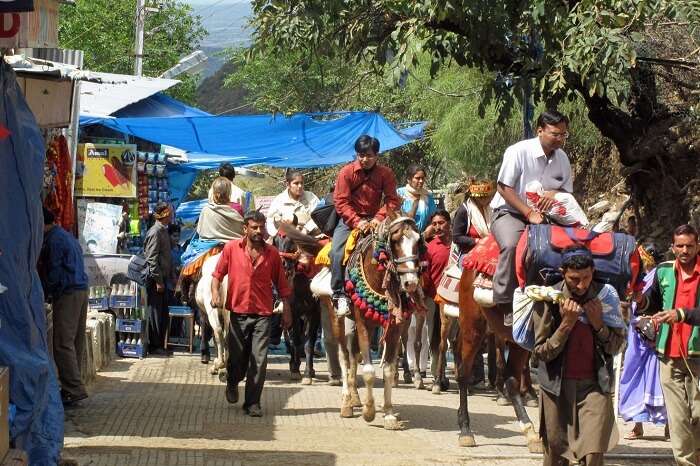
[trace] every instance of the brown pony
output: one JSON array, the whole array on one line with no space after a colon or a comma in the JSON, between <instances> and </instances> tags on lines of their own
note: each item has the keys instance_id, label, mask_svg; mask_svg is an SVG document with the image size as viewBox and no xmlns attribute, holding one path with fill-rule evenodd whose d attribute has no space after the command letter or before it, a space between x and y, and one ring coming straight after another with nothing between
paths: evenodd
<instances>
[{"instance_id":1,"label":"brown pony","mask_svg":"<svg viewBox=\"0 0 700 466\"><path fill-rule=\"evenodd\" d=\"M371 422L375 417L376 412L373 390L375 379L375 372L370 353L370 335L379 324L384 326L383 344L384 384L384 429L399 430L401 425L392 405L391 396L393 382L396 372L401 333L410 322L410 311L424 310L419 285L419 247L421 239L414 221L409 218L390 215L379 230L385 230L385 235L380 234L379 238L386 237L385 260L375 258L377 243L375 235L359 242L356 252L356 262L352 256L347 266L353 270L351 276L361 274L364 290L370 289L369 294L388 299L388 313L379 320L361 301L353 300L353 316L347 319L335 317L332 306L325 306L331 314L335 336L340 343L343 384L340 416L353 417L353 407L360 405L356 381L357 368L361 358L363 363L362 372L367 390L367 396L362 410L364 421Z\"/></svg>"},{"instance_id":2,"label":"brown pony","mask_svg":"<svg viewBox=\"0 0 700 466\"><path fill-rule=\"evenodd\" d=\"M460 428L459 441L460 446L476 446L471 428L468 410L468 376L471 372L475 355L480 348L486 335L487 324L497 337L509 343L509 354L505 369L505 391L513 406L521 428L526 437L529 450L534 453L542 452L542 443L525 409L520 389L526 364L529 357L529 352L515 343L512 337L512 327L504 325L503 314L495 308L482 308L473 298L475 271L465 269L460 280L459 291L459 328L460 336L456 341L455 358L460 396L460 405L458 413L458 423Z\"/></svg>"}]
</instances>

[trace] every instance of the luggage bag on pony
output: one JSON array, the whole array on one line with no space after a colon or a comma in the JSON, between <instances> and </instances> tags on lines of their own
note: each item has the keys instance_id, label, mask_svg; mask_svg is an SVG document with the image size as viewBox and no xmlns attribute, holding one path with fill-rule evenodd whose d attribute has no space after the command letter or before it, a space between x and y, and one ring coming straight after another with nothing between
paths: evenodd
<instances>
[{"instance_id":1,"label":"luggage bag on pony","mask_svg":"<svg viewBox=\"0 0 700 466\"><path fill-rule=\"evenodd\" d=\"M575 244L583 244L591 251L594 262L594 281L608 285L601 299L604 303L618 301L620 296L624 297L629 289L636 286L640 275L640 260L634 237L623 233L597 233L581 229L551 225L529 225L521 236L516 251L516 274L519 286L514 295L513 336L517 344L531 351L534 341L534 331L531 320L534 298L526 289L534 285L551 286L564 279L560 271L563 250Z\"/></svg>"}]
</instances>

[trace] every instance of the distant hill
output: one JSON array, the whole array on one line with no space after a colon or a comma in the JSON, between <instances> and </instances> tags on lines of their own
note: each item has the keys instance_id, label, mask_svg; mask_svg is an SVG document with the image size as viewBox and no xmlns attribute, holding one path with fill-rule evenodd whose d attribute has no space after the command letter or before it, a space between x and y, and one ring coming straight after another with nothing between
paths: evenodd
<instances>
[{"instance_id":1,"label":"distant hill","mask_svg":"<svg viewBox=\"0 0 700 466\"><path fill-rule=\"evenodd\" d=\"M189 2L193 8L194 14L201 17L202 23L209 35L201 41L201 48L209 58L207 67L203 74L205 78L213 75L224 64L224 60L216 54L228 48L235 47L244 47L250 44L250 31L245 27L252 12L250 2L246 1L224 0L190 0Z\"/></svg>"},{"instance_id":2,"label":"distant hill","mask_svg":"<svg viewBox=\"0 0 700 466\"><path fill-rule=\"evenodd\" d=\"M233 63L224 63L216 73L202 81L197 90L196 100L197 98L196 106L203 110L216 115L225 112L226 115L247 114L255 113L255 108L252 106L243 106L246 102L246 91L241 88L225 88L224 83L226 76L235 70Z\"/></svg>"}]
</instances>

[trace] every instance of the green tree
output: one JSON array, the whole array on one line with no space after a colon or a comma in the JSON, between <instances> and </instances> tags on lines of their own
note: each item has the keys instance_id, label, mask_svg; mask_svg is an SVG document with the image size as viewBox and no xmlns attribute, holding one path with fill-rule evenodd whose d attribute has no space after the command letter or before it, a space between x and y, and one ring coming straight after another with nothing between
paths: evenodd
<instances>
[{"instance_id":1,"label":"green tree","mask_svg":"<svg viewBox=\"0 0 700 466\"><path fill-rule=\"evenodd\" d=\"M700 0L573 0L495 1L487 0L277 0L254 0L254 45L257 50L292 51L308 55L340 56L354 63L370 62L390 66L396 79L427 61L433 77L451 65L480 69L488 78L479 92L478 114L485 116L489 108L495 109L501 121L505 121L520 100L529 95L537 105L553 106L577 97L584 101L589 119L616 146L635 196L648 218L662 216L666 228L689 219L689 208L679 208L687 198L687 188L698 194L699 184L691 182L699 173L695 158L700 152L697 106L699 98L696 59L699 48Z\"/></svg>"},{"instance_id":2,"label":"green tree","mask_svg":"<svg viewBox=\"0 0 700 466\"><path fill-rule=\"evenodd\" d=\"M134 58L135 24L136 0L78 0L75 5L62 5L60 11L59 34L59 43L62 48L76 49L85 51L84 68L95 71L128 74L133 74ZM199 17L193 16L191 7L178 0L165 0L158 12L147 12L145 20L145 40L143 69L145 76L158 76L177 63L179 59L197 49L200 41L206 34ZM183 75L177 78L183 81L169 92L175 97L190 103L194 102L194 92L196 88L196 77Z\"/></svg>"}]
</instances>

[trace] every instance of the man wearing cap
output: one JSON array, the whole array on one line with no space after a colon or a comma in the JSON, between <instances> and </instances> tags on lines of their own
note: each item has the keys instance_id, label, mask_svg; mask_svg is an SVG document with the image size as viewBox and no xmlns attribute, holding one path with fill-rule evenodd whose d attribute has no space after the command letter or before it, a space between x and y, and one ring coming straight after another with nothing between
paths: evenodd
<instances>
[{"instance_id":1,"label":"man wearing cap","mask_svg":"<svg viewBox=\"0 0 700 466\"><path fill-rule=\"evenodd\" d=\"M364 134L355 142L356 160L342 168L339 172L334 192L334 203L340 219L335 229L332 240L331 261L331 285L333 292L333 300L337 316L346 316L350 311L349 302L344 289L344 265L345 245L352 229L358 229L365 233L376 227L386 217L387 211L398 211L401 202L397 194L396 178L392 170L388 167L377 163L380 146L378 139Z\"/></svg>"},{"instance_id":2,"label":"man wearing cap","mask_svg":"<svg viewBox=\"0 0 700 466\"><path fill-rule=\"evenodd\" d=\"M580 244L564 249L561 270L564 280L552 288L561 292L562 302L536 302L533 309L534 345L532 353L540 362L538 369L538 379L540 383L540 432L544 447L543 465L548 466L582 463L588 466L603 465L603 453L614 445L617 434L612 401L613 381L613 355L619 352L625 340L625 324L620 312L619 299L611 286L593 282L594 264L590 251ZM605 309L598 297L604 286L609 288Z\"/></svg>"},{"instance_id":3,"label":"man wearing cap","mask_svg":"<svg viewBox=\"0 0 700 466\"><path fill-rule=\"evenodd\" d=\"M515 270L515 256L517 243L527 224L541 224L544 220L543 212L549 211L554 202L553 196L558 192L573 192L573 184L570 163L566 153L561 149L567 139L569 120L565 115L553 110L547 110L540 115L537 121L537 136L517 143L506 149L498 176L497 193L490 204L495 212L491 230L500 248L500 255L493 282L494 300L499 309L503 311L506 325L512 325L512 307L513 293L517 285ZM527 205L525 194L526 185L534 180L540 182L546 193L534 210Z\"/></svg>"},{"instance_id":4,"label":"man wearing cap","mask_svg":"<svg viewBox=\"0 0 700 466\"><path fill-rule=\"evenodd\" d=\"M155 208L153 214L155 221L153 225L146 234L144 242L144 253L148 271L147 276L147 304L149 311L149 345L151 354L164 355L173 354L165 349L165 332L168 320L168 293L173 290L167 290L174 281L174 270L171 249L171 242L168 230L168 226L172 219L172 210L168 204L160 201Z\"/></svg>"},{"instance_id":5,"label":"man wearing cap","mask_svg":"<svg viewBox=\"0 0 700 466\"><path fill-rule=\"evenodd\" d=\"M660 360L660 376L668 417L671 444L677 465L683 466L698 465L697 453L700 449L700 393L698 385L700 374L700 268L698 233L694 227L686 224L674 229L672 249L677 260L660 263L656 269L652 284L638 302L638 314L652 314L656 322L661 324L656 337L656 350Z\"/></svg>"}]
</instances>

